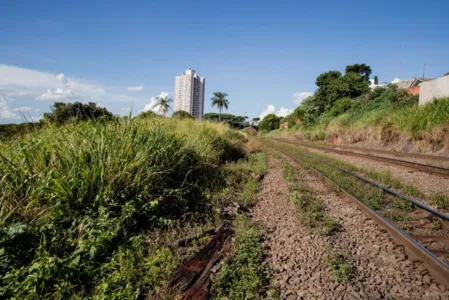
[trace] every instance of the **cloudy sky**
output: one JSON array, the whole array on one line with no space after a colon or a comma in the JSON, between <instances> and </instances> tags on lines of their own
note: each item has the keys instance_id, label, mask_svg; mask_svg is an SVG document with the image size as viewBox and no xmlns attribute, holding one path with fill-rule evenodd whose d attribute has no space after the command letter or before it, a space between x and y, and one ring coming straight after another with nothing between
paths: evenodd
<instances>
[{"instance_id":1,"label":"cloudy sky","mask_svg":"<svg viewBox=\"0 0 449 300\"><path fill-rule=\"evenodd\" d=\"M229 93L229 113L258 117L271 113L286 115L315 90L315 79L320 73L330 70L343 70L347 64L368 63L382 82L421 76L423 65L426 64L426 77L436 77L448 72L449 24L449 2L433 0L422 6L422 1L410 0L405 6L402 1L379 0L374 2L325 0L321 1L241 1L233 0L222 2L200 0L193 4L187 1L156 2L150 1L75 1L16 1L2 1L0 13L0 123L21 122L24 116L38 120L55 101L69 101L95 102L116 114L136 113L153 107L155 97L162 94L173 98L174 78L190 67L206 78L206 112L214 111L209 100L215 90Z\"/></svg>"}]
</instances>

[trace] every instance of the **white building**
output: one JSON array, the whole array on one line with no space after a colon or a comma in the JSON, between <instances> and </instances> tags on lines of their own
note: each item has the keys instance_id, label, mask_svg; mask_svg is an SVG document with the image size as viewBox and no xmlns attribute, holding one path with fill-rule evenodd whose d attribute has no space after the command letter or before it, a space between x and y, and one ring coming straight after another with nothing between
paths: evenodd
<instances>
[{"instance_id":1,"label":"white building","mask_svg":"<svg viewBox=\"0 0 449 300\"><path fill-rule=\"evenodd\" d=\"M194 70L188 69L180 76L175 76L175 111L181 110L185 111L189 113L195 118L201 120L203 116L204 110L205 79L204 77L199 77Z\"/></svg>"},{"instance_id":2,"label":"white building","mask_svg":"<svg viewBox=\"0 0 449 300\"><path fill-rule=\"evenodd\" d=\"M422 105L439 98L449 97L449 75L447 75L442 77L428 81L422 82L420 85L419 100L419 104Z\"/></svg>"}]
</instances>

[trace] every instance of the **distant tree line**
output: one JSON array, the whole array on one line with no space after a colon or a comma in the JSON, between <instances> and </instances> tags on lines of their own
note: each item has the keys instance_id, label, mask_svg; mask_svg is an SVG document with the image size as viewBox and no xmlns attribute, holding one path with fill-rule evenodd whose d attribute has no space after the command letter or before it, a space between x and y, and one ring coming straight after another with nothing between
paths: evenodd
<instances>
[{"instance_id":1,"label":"distant tree line","mask_svg":"<svg viewBox=\"0 0 449 300\"><path fill-rule=\"evenodd\" d=\"M242 116L238 116L230 114L205 113L203 117L203 120L210 121L220 122L228 124L232 127L235 128L244 128L246 123L247 117Z\"/></svg>"},{"instance_id":2,"label":"distant tree line","mask_svg":"<svg viewBox=\"0 0 449 300\"><path fill-rule=\"evenodd\" d=\"M46 123L52 123L58 125L62 125L68 122L77 122L89 120L102 120L100 119L110 120L116 117L104 107L100 107L95 103L90 102L86 104L79 102L71 103L55 102L52 107L50 113L44 113L43 117L40 121L35 123L29 122L18 124L4 124L0 125L0 139L5 140L21 134L29 133L35 129L41 127Z\"/></svg>"}]
</instances>

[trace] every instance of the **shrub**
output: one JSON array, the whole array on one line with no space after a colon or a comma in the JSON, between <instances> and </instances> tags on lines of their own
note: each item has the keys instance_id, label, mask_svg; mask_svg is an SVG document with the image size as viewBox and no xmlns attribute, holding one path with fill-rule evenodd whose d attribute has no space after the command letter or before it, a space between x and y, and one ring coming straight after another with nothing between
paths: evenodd
<instances>
[{"instance_id":1,"label":"shrub","mask_svg":"<svg viewBox=\"0 0 449 300\"><path fill-rule=\"evenodd\" d=\"M259 130L264 131L270 131L276 129L278 129L280 125L280 118L273 114L268 114L270 115L265 116L263 120L260 122L258 126Z\"/></svg>"},{"instance_id":2,"label":"shrub","mask_svg":"<svg viewBox=\"0 0 449 300\"><path fill-rule=\"evenodd\" d=\"M59 124L63 124L71 120L79 121L92 120L97 120L104 119L108 120L112 119L113 115L106 108L97 106L96 103L89 102L88 104L84 104L79 102L72 103L54 102L51 113L44 113L43 120L49 122Z\"/></svg>"},{"instance_id":3,"label":"shrub","mask_svg":"<svg viewBox=\"0 0 449 300\"><path fill-rule=\"evenodd\" d=\"M173 113L172 118L177 119L193 119L193 117L187 112L186 111L178 110Z\"/></svg>"},{"instance_id":4,"label":"shrub","mask_svg":"<svg viewBox=\"0 0 449 300\"><path fill-rule=\"evenodd\" d=\"M158 117L158 115L154 112L150 110L142 112L135 118L145 119L149 119Z\"/></svg>"},{"instance_id":5,"label":"shrub","mask_svg":"<svg viewBox=\"0 0 449 300\"><path fill-rule=\"evenodd\" d=\"M184 216L201 213L208 215L214 212L213 205L206 196L214 190L221 171L217 168L233 136L227 127L188 120L154 119L125 121L69 123L59 127L51 124L20 139L0 144L0 199L2 209L0 213L0 268L1 274L0 297L23 299L50 298L54 299L81 298L139 298L162 282L159 278L173 267L174 259L169 251L163 248L152 249L146 242L154 228L169 226Z\"/></svg>"}]
</instances>

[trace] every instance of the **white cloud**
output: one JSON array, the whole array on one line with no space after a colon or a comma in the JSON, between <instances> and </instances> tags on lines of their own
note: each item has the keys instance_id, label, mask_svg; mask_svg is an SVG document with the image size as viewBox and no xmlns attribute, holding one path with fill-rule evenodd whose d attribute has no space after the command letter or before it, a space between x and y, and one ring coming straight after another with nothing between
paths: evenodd
<instances>
[{"instance_id":1,"label":"white cloud","mask_svg":"<svg viewBox=\"0 0 449 300\"><path fill-rule=\"evenodd\" d=\"M89 102L90 101L95 102L103 100L109 100L114 93L106 93L105 88L91 81L77 78L67 77L64 73L55 74L13 66L5 65L0 64L0 94L12 96L28 96L40 100L51 100L58 101L72 99L75 101Z\"/></svg>"},{"instance_id":2,"label":"white cloud","mask_svg":"<svg viewBox=\"0 0 449 300\"><path fill-rule=\"evenodd\" d=\"M399 78L395 78L391 83L394 83L392 84L401 82L403 81Z\"/></svg>"},{"instance_id":3,"label":"white cloud","mask_svg":"<svg viewBox=\"0 0 449 300\"><path fill-rule=\"evenodd\" d=\"M41 101L77 101L85 103L90 102L101 103L112 111L120 112L120 108L126 106L117 104L120 102L126 102L135 107L143 107L144 103L148 103L148 97L144 96L143 92L130 94L128 95L123 92L128 86L115 86L103 85L97 82L80 78L75 78L63 73L52 73L12 66L8 65L0 64L0 96L13 98L20 97L21 105L25 107L37 107L45 111L44 105ZM10 109L5 110L4 100L2 103L2 116L8 116L12 118L15 111ZM35 105L36 101L40 104Z\"/></svg>"},{"instance_id":4,"label":"white cloud","mask_svg":"<svg viewBox=\"0 0 449 300\"><path fill-rule=\"evenodd\" d=\"M161 92L159 96L155 96L151 97L150 101L147 105L146 103L144 107L141 111L141 112L145 112L151 110L157 113L159 112L159 106L155 106L157 102L157 98L160 97L164 98L169 96L167 92Z\"/></svg>"},{"instance_id":5,"label":"white cloud","mask_svg":"<svg viewBox=\"0 0 449 300\"><path fill-rule=\"evenodd\" d=\"M291 114L293 111L292 109L288 109L283 107L281 107L276 113L277 116L281 117L285 117Z\"/></svg>"},{"instance_id":6,"label":"white cloud","mask_svg":"<svg viewBox=\"0 0 449 300\"><path fill-rule=\"evenodd\" d=\"M275 106L271 105L268 105L264 111L262 111L259 117L262 121L263 119L263 118L269 114L274 114L275 112Z\"/></svg>"},{"instance_id":7,"label":"white cloud","mask_svg":"<svg viewBox=\"0 0 449 300\"><path fill-rule=\"evenodd\" d=\"M15 92L9 92L7 95L11 97L20 97L27 96L28 94L27 92L21 91L17 91Z\"/></svg>"},{"instance_id":8,"label":"white cloud","mask_svg":"<svg viewBox=\"0 0 449 300\"><path fill-rule=\"evenodd\" d=\"M142 85L141 87L140 85L138 86L131 86L127 88L128 91L135 92L140 92L144 89Z\"/></svg>"},{"instance_id":9,"label":"white cloud","mask_svg":"<svg viewBox=\"0 0 449 300\"><path fill-rule=\"evenodd\" d=\"M18 119L17 115L12 112L9 107L9 102L10 104L13 100L11 98L3 96L0 95L0 119Z\"/></svg>"},{"instance_id":10,"label":"white cloud","mask_svg":"<svg viewBox=\"0 0 449 300\"><path fill-rule=\"evenodd\" d=\"M22 107L14 108L13 111L24 112L36 112L40 111L39 109L30 107L28 106L24 106L26 107Z\"/></svg>"},{"instance_id":11,"label":"white cloud","mask_svg":"<svg viewBox=\"0 0 449 300\"><path fill-rule=\"evenodd\" d=\"M56 76L56 79L60 81L66 82L66 78L64 74L62 73L60 73L60 74Z\"/></svg>"},{"instance_id":12,"label":"white cloud","mask_svg":"<svg viewBox=\"0 0 449 300\"><path fill-rule=\"evenodd\" d=\"M36 97L36 100L45 100L58 101L71 100L73 95L72 94L71 90L67 90L60 88L58 88L53 91L49 89L43 94L40 96Z\"/></svg>"},{"instance_id":13,"label":"white cloud","mask_svg":"<svg viewBox=\"0 0 449 300\"><path fill-rule=\"evenodd\" d=\"M293 110L291 109L286 108L282 107L277 111L274 105L268 105L264 111L259 115L260 119L263 120L263 118L269 114L274 114L280 117L285 117L293 112Z\"/></svg>"},{"instance_id":14,"label":"white cloud","mask_svg":"<svg viewBox=\"0 0 449 300\"><path fill-rule=\"evenodd\" d=\"M293 102L298 105L300 105L302 101L308 97L313 95L313 93L309 92L298 92L293 94Z\"/></svg>"}]
</instances>

